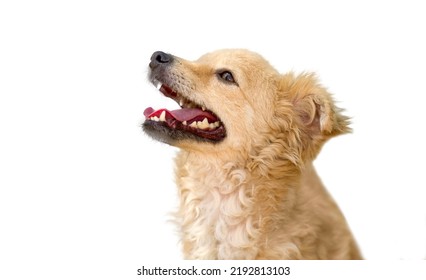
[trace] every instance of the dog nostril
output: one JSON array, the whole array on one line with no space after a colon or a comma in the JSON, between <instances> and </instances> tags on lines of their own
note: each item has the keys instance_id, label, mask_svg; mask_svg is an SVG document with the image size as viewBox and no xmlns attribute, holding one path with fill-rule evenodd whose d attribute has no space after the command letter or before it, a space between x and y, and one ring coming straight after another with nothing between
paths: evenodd
<instances>
[{"instance_id":1,"label":"dog nostril","mask_svg":"<svg viewBox=\"0 0 426 280\"><path fill-rule=\"evenodd\" d=\"M172 56L168 54L161 51L154 52L151 58L151 61L155 63L166 64L171 62L172 60Z\"/></svg>"}]
</instances>

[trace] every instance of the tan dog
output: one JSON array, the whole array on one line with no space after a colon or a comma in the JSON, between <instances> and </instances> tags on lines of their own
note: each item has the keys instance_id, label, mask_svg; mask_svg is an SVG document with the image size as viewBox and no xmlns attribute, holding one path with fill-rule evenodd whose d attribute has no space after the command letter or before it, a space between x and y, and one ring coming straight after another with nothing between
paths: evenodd
<instances>
[{"instance_id":1,"label":"tan dog","mask_svg":"<svg viewBox=\"0 0 426 280\"><path fill-rule=\"evenodd\" d=\"M361 259L360 254L342 213L324 188L312 164L325 141L332 137L349 131L348 120L334 104L330 95L316 80L312 74L295 75L291 74L281 75L259 55L245 50L220 50L203 56L196 61L192 62L161 52L155 52L151 57L149 78L165 96L172 98L181 105L181 109L172 111L164 109L156 110L148 107L144 112L146 119L143 125L144 131L154 138L182 149L176 160L180 205L177 218L181 228L184 256L188 259Z\"/></svg>"}]
</instances>

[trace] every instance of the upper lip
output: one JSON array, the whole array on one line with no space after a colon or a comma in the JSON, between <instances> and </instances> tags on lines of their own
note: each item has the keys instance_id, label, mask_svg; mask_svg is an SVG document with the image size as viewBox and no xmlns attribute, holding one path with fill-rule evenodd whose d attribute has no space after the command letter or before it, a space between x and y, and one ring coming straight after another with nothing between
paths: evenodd
<instances>
[{"instance_id":1,"label":"upper lip","mask_svg":"<svg viewBox=\"0 0 426 280\"><path fill-rule=\"evenodd\" d=\"M153 79L153 83L160 92L167 97L168 97L172 99L178 103L180 107L185 108L201 108L204 112L207 108L203 105L198 104L174 90L168 85L160 81L155 79L154 81Z\"/></svg>"}]
</instances>

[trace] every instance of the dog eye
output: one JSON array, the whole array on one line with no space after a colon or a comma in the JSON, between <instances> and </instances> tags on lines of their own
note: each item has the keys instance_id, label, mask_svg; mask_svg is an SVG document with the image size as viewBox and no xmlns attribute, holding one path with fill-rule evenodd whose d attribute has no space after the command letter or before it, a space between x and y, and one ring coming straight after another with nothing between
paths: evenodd
<instances>
[{"instance_id":1,"label":"dog eye","mask_svg":"<svg viewBox=\"0 0 426 280\"><path fill-rule=\"evenodd\" d=\"M236 82L231 72L227 71L222 71L224 72L219 72L218 74L221 79L228 82L232 83L236 83Z\"/></svg>"}]
</instances>

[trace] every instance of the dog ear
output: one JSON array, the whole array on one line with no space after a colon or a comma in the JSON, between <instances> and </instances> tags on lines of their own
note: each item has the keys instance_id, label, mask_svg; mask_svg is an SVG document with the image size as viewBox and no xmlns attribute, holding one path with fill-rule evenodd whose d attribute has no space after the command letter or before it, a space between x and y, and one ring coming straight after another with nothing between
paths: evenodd
<instances>
[{"instance_id":1,"label":"dog ear","mask_svg":"<svg viewBox=\"0 0 426 280\"><path fill-rule=\"evenodd\" d=\"M312 137L321 135L330 137L352 131L349 127L349 118L343 115L342 110L336 106L331 96L326 89L321 86L313 74L303 74L293 79L290 90L296 112L299 117L303 127Z\"/></svg>"},{"instance_id":2,"label":"dog ear","mask_svg":"<svg viewBox=\"0 0 426 280\"><path fill-rule=\"evenodd\" d=\"M295 107L300 117L303 124L311 133L332 136L350 132L349 123L349 118L343 115L341 109L336 107L333 101L329 95L319 94L312 93L306 96L296 102Z\"/></svg>"}]
</instances>

